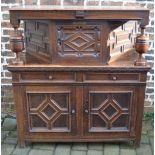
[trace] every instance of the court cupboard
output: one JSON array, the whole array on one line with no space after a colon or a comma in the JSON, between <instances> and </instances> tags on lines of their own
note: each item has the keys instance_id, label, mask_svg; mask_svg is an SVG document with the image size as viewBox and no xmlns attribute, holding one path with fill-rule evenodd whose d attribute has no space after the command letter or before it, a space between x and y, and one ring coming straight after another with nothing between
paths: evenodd
<instances>
[{"instance_id":1,"label":"court cupboard","mask_svg":"<svg viewBox=\"0 0 155 155\"><path fill-rule=\"evenodd\" d=\"M135 146L139 146L140 141L146 80L147 78L147 71L151 68L141 56L148 50L147 40L145 36L144 31L149 19L149 10L143 8L125 7L79 7L35 6L18 6L10 9L10 21L14 29L14 33L10 38L10 46L12 51L16 53L16 59L11 62L8 66L8 70L12 72L12 80L17 116L18 138L18 142L21 147L25 147L25 142L88 142L125 141L134 142ZM24 37L18 29L20 25L20 20L24 20ZM142 33L138 34L138 27L139 25ZM25 49L25 52L21 52Z\"/></svg>"}]
</instances>

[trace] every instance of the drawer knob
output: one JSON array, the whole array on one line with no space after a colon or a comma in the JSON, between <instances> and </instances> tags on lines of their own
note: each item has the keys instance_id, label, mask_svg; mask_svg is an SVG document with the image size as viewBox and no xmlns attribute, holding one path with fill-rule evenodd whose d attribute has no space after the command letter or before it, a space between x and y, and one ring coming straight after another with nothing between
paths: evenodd
<instances>
[{"instance_id":1,"label":"drawer knob","mask_svg":"<svg viewBox=\"0 0 155 155\"><path fill-rule=\"evenodd\" d=\"M51 80L54 78L50 75L49 78Z\"/></svg>"},{"instance_id":2,"label":"drawer knob","mask_svg":"<svg viewBox=\"0 0 155 155\"><path fill-rule=\"evenodd\" d=\"M86 112L84 113L88 113L88 109L83 110Z\"/></svg>"},{"instance_id":3,"label":"drawer knob","mask_svg":"<svg viewBox=\"0 0 155 155\"><path fill-rule=\"evenodd\" d=\"M75 110L73 108L71 111L71 114L75 114Z\"/></svg>"},{"instance_id":4,"label":"drawer knob","mask_svg":"<svg viewBox=\"0 0 155 155\"><path fill-rule=\"evenodd\" d=\"M75 13L75 17L78 18L82 18L80 19L84 18L85 14L84 16L84 11L80 10L77 10Z\"/></svg>"},{"instance_id":5,"label":"drawer knob","mask_svg":"<svg viewBox=\"0 0 155 155\"><path fill-rule=\"evenodd\" d=\"M118 79L116 78L118 77L114 76L112 78L114 81Z\"/></svg>"}]
</instances>

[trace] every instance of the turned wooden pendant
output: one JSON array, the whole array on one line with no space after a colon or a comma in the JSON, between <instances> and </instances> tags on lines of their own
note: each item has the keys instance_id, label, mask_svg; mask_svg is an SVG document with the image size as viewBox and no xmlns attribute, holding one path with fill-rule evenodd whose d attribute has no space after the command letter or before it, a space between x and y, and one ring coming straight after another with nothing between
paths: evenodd
<instances>
[{"instance_id":1,"label":"turned wooden pendant","mask_svg":"<svg viewBox=\"0 0 155 155\"><path fill-rule=\"evenodd\" d=\"M145 60L142 58L142 54L147 52L148 50L147 38L146 37L144 34L144 28L141 29L141 34L136 37L136 41L135 48L137 53L139 53L138 59L135 61L134 65L137 66L145 66L147 64Z\"/></svg>"},{"instance_id":2,"label":"turned wooden pendant","mask_svg":"<svg viewBox=\"0 0 155 155\"><path fill-rule=\"evenodd\" d=\"M16 57L15 60L12 61L12 63L18 65L19 64L23 64L23 62L24 61L20 60L19 53L23 51L24 47L24 43L22 34L17 30L15 29L14 33L11 35L10 40L10 47L12 52L16 53Z\"/></svg>"}]
</instances>

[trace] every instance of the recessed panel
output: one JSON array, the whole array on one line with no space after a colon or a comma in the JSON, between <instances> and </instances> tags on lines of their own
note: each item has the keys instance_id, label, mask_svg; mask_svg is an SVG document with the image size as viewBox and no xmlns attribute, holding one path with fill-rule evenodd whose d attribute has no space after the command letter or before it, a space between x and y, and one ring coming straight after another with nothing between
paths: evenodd
<instances>
[{"instance_id":1,"label":"recessed panel","mask_svg":"<svg viewBox=\"0 0 155 155\"><path fill-rule=\"evenodd\" d=\"M124 131L129 130L130 122L129 120L130 108L132 97L132 93L130 92L118 92L120 93L114 92L110 92L110 93L102 91L96 92L98 91L90 91L89 94L89 118L88 116L89 122L89 132L97 132L99 131L102 132L110 130L108 131L126 130Z\"/></svg>"},{"instance_id":2,"label":"recessed panel","mask_svg":"<svg viewBox=\"0 0 155 155\"><path fill-rule=\"evenodd\" d=\"M101 30L101 26L97 25L58 25L57 28L57 43L58 53L59 57L68 57L70 56L79 58L82 57L90 56L91 57L99 57L100 53L100 40L101 40L100 36Z\"/></svg>"},{"instance_id":3,"label":"recessed panel","mask_svg":"<svg viewBox=\"0 0 155 155\"><path fill-rule=\"evenodd\" d=\"M71 129L71 117L70 113L71 107L71 100L70 95L72 95L68 92L55 92L57 93L51 92L47 93L31 92L27 92L27 100L29 123L29 128L31 131L32 132L34 130L39 132L40 129L46 132L47 130L52 132L56 129L60 132L69 132Z\"/></svg>"}]
</instances>

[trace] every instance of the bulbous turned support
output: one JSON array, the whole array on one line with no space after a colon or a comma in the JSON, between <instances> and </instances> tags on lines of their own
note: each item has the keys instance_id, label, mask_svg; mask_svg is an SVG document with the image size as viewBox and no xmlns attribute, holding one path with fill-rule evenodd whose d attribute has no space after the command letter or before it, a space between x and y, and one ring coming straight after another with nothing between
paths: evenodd
<instances>
[{"instance_id":1,"label":"bulbous turned support","mask_svg":"<svg viewBox=\"0 0 155 155\"><path fill-rule=\"evenodd\" d=\"M17 64L15 65L22 64L24 63L22 62L24 61L20 60L19 53L23 51L24 49L24 42L22 34L16 29L15 28L14 32L10 37L10 48L12 52L16 53L16 57L15 60L12 61L12 64Z\"/></svg>"},{"instance_id":2,"label":"bulbous turned support","mask_svg":"<svg viewBox=\"0 0 155 155\"><path fill-rule=\"evenodd\" d=\"M147 38L144 34L144 28L145 30L144 26L142 29L141 27L141 34L136 37L136 41L135 46L136 51L139 55L137 60L135 61L134 65L137 66L145 66L147 64L145 60L142 58L142 54L147 52L148 50Z\"/></svg>"}]
</instances>

